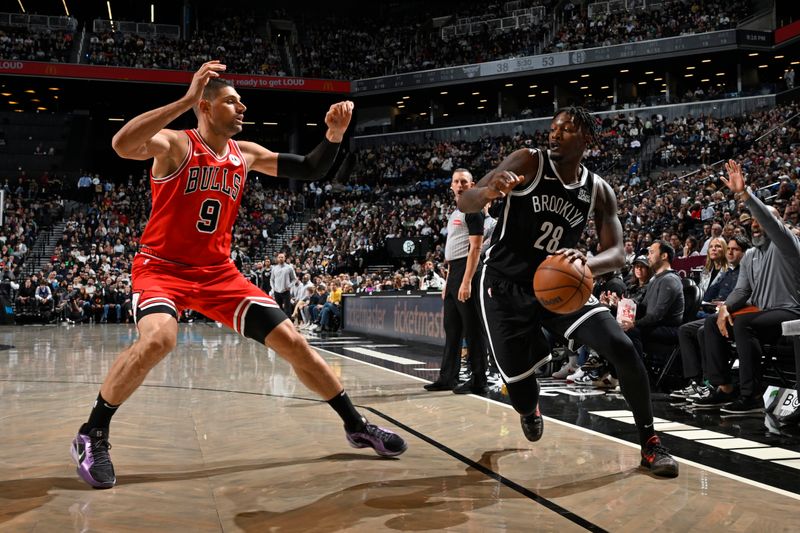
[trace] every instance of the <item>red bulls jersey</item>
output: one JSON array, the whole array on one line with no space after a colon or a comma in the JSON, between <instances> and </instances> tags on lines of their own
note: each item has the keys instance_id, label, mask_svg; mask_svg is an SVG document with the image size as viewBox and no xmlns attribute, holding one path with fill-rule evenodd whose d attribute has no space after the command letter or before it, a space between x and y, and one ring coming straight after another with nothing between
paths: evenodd
<instances>
[{"instance_id":1,"label":"red bulls jersey","mask_svg":"<svg viewBox=\"0 0 800 533\"><path fill-rule=\"evenodd\" d=\"M217 265L229 260L233 225L236 218L244 189L247 172L245 159L236 142L229 140L224 154L219 158L200 136L196 129L184 130L189 138L188 153L178 168L168 176L157 178L150 173L152 196L152 211L141 240L141 252L178 263L195 266Z\"/></svg>"}]
</instances>

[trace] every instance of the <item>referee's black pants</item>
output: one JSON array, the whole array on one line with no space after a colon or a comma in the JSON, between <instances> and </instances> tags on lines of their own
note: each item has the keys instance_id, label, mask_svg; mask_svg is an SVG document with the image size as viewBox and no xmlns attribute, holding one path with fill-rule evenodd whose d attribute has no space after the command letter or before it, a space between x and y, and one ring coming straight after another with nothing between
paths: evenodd
<instances>
[{"instance_id":1,"label":"referee's black pants","mask_svg":"<svg viewBox=\"0 0 800 533\"><path fill-rule=\"evenodd\" d=\"M291 304L291 294L289 290L282 292L274 292L274 299L282 311L289 317L293 314L293 310Z\"/></svg>"},{"instance_id":2,"label":"referee's black pants","mask_svg":"<svg viewBox=\"0 0 800 533\"><path fill-rule=\"evenodd\" d=\"M443 302L443 319L446 338L438 382L450 385L457 385L461 361L460 356L463 336L467 339L470 366L472 373L472 380L473 386L484 386L487 382L486 374L488 360L482 332L482 326L478 314L478 308L474 301L477 295L474 289L471 298L464 302L458 301L458 292L463 280L466 268L467 258L449 261L449 270Z\"/></svg>"}]
</instances>

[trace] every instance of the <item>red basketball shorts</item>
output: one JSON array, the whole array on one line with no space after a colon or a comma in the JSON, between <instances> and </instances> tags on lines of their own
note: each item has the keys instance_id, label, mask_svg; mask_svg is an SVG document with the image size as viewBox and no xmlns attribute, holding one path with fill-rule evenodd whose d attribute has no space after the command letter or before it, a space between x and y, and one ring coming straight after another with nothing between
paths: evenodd
<instances>
[{"instance_id":1,"label":"red basketball shorts","mask_svg":"<svg viewBox=\"0 0 800 533\"><path fill-rule=\"evenodd\" d=\"M133 302L134 318L137 323L145 316L155 313L166 313L178 318L184 309L192 309L211 319L226 325L238 333L262 343L268 333L287 318L274 300L244 277L230 261L219 265L198 267L179 264L139 252L135 257L132 268Z\"/></svg>"}]
</instances>

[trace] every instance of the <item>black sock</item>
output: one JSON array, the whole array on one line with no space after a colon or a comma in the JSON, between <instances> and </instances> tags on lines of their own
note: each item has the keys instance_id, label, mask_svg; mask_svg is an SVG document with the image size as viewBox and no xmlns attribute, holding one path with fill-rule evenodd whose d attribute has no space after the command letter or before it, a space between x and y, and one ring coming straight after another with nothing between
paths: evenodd
<instances>
[{"instance_id":1,"label":"black sock","mask_svg":"<svg viewBox=\"0 0 800 533\"><path fill-rule=\"evenodd\" d=\"M88 429L99 428L108 428L112 417L119 406L109 405L99 393L92 410L88 421L86 425Z\"/></svg>"},{"instance_id":2,"label":"black sock","mask_svg":"<svg viewBox=\"0 0 800 533\"><path fill-rule=\"evenodd\" d=\"M643 449L651 437L655 435L655 432L653 423L638 428L640 443Z\"/></svg>"},{"instance_id":3,"label":"black sock","mask_svg":"<svg viewBox=\"0 0 800 533\"><path fill-rule=\"evenodd\" d=\"M359 431L364 425L367 419L360 415L353 405L346 392L344 390L326 402L334 409L344 422L345 428L348 432Z\"/></svg>"}]
</instances>

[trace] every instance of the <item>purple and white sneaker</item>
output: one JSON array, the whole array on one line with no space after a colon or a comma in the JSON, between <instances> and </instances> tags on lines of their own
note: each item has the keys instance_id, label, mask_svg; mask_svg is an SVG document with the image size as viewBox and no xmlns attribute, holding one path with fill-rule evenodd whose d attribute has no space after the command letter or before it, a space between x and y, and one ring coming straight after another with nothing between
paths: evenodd
<instances>
[{"instance_id":1,"label":"purple and white sneaker","mask_svg":"<svg viewBox=\"0 0 800 533\"><path fill-rule=\"evenodd\" d=\"M397 456L406 451L407 445L403 438L388 429L382 428L370 423L366 423L360 431L352 432L346 431L346 437L351 446L355 448L361 448L370 447L374 449L378 455L386 457L392 457Z\"/></svg>"},{"instance_id":2,"label":"purple and white sneaker","mask_svg":"<svg viewBox=\"0 0 800 533\"><path fill-rule=\"evenodd\" d=\"M104 489L114 487L116 480L113 466L108 449L112 448L108 440L108 430L101 428L93 428L89 430L85 423L73 441L70 449L71 455L77 466L77 474L88 484L95 488Z\"/></svg>"}]
</instances>

